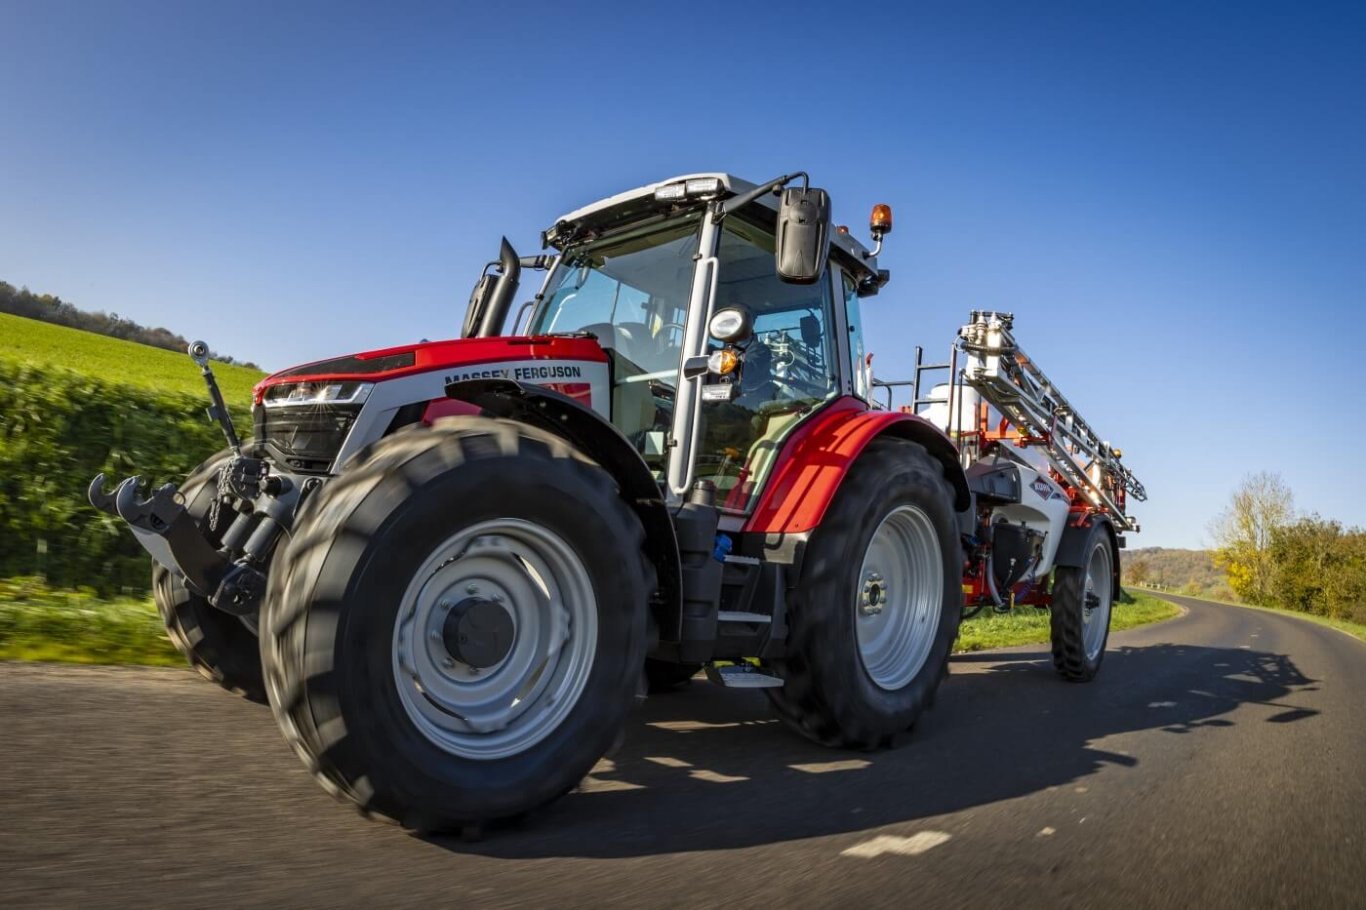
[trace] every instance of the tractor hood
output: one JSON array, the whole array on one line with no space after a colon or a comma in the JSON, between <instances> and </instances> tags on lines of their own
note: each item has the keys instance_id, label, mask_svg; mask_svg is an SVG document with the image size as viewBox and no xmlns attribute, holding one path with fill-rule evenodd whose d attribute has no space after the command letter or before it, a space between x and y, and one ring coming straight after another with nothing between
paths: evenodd
<instances>
[{"instance_id":1,"label":"tractor hood","mask_svg":"<svg viewBox=\"0 0 1366 910\"><path fill-rule=\"evenodd\" d=\"M277 372L254 388L253 433L257 446L278 465L301 474L325 474L392 430L419 421L428 423L442 417L479 412L473 405L447 397L446 386L457 381L498 379L550 387L606 417L610 412L608 356L593 337L581 335L458 339L391 348L315 362Z\"/></svg>"},{"instance_id":2,"label":"tractor hood","mask_svg":"<svg viewBox=\"0 0 1366 910\"><path fill-rule=\"evenodd\" d=\"M282 387L297 388L305 384L330 383L379 383L432 372L442 372L442 384L464 378L475 379L505 378L523 381L551 381L567 377L550 375L556 371L536 361L576 361L605 364L608 358L595 339L585 336L514 336L510 337L461 339L421 343L355 354L304 364L274 373L257 384L253 391L254 404L260 405L268 397L273 399L285 392ZM483 364L487 369L475 369Z\"/></svg>"}]
</instances>

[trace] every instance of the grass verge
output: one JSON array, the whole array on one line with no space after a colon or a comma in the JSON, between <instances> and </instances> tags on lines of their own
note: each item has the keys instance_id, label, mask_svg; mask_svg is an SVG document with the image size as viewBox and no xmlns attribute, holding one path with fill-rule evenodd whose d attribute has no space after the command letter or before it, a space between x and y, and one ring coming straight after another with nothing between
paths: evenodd
<instances>
[{"instance_id":1,"label":"grass verge","mask_svg":"<svg viewBox=\"0 0 1366 910\"><path fill-rule=\"evenodd\" d=\"M93 592L53 590L33 579L0 579L0 660L34 660L94 664L136 664L160 666L183 666L186 662L169 641L153 601L149 598L98 599Z\"/></svg>"},{"instance_id":2,"label":"grass verge","mask_svg":"<svg viewBox=\"0 0 1366 910\"><path fill-rule=\"evenodd\" d=\"M1276 607L1254 605L1196 595L1178 595L1224 605L1294 617L1343 632L1360 640L1366 641L1366 625L1348 620L1325 617L1303 612ZM1143 592L1143 596L1162 596L1157 592ZM1135 597L1140 594L1135 590Z\"/></svg>"},{"instance_id":3,"label":"grass verge","mask_svg":"<svg viewBox=\"0 0 1366 910\"><path fill-rule=\"evenodd\" d=\"M1050 616L1048 610L1022 605L1005 614L994 613L988 608L962 623L953 651L957 653L1048 642L1050 638ZM1143 592L1132 592L1135 602L1131 604L1116 603L1113 607L1111 619L1111 631L1118 631L1169 619L1182 613L1180 608L1154 594Z\"/></svg>"},{"instance_id":4,"label":"grass verge","mask_svg":"<svg viewBox=\"0 0 1366 910\"><path fill-rule=\"evenodd\" d=\"M54 590L33 579L0 579L0 660L35 660L93 664L135 664L159 666L184 666L184 660L168 640L153 601L149 598L98 599L93 592ZM1048 642L1050 634L1048 612L1021 606L1008 614L996 614L986 610L963 623L954 651L963 652ZM1168 619L1181 613L1179 608L1150 593L1135 593L1135 604L1116 604L1112 616L1112 630L1120 630Z\"/></svg>"}]
</instances>

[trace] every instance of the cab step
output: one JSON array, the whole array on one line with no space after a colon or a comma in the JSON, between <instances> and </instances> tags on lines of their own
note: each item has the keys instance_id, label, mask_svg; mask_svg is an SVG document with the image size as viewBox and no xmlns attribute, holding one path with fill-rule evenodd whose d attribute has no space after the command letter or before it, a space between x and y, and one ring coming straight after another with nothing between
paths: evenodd
<instances>
[{"instance_id":1,"label":"cab step","mask_svg":"<svg viewBox=\"0 0 1366 910\"><path fill-rule=\"evenodd\" d=\"M707 666L705 670L708 679L716 684L732 688L749 688L780 687L784 684L783 680L749 664L737 664L724 666Z\"/></svg>"},{"instance_id":2,"label":"cab step","mask_svg":"<svg viewBox=\"0 0 1366 910\"><path fill-rule=\"evenodd\" d=\"M720 610L717 615L718 622L767 623L771 623L772 619L770 615L756 612Z\"/></svg>"}]
</instances>

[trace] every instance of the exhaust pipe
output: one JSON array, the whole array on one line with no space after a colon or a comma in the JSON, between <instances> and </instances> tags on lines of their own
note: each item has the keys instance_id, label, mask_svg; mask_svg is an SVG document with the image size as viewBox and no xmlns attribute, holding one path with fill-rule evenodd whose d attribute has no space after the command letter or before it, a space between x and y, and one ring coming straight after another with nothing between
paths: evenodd
<instances>
[{"instance_id":1,"label":"exhaust pipe","mask_svg":"<svg viewBox=\"0 0 1366 910\"><path fill-rule=\"evenodd\" d=\"M491 337L500 335L519 286L521 269L519 256L505 236L501 241L500 253L498 265L499 276L480 318L478 329L476 333L478 337Z\"/></svg>"}]
</instances>

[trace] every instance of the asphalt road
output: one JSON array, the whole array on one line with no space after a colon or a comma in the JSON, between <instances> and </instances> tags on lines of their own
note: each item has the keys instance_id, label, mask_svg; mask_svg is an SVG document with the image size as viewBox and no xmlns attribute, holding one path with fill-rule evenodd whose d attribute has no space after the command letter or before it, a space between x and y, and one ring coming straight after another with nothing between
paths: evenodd
<instances>
[{"instance_id":1,"label":"asphalt road","mask_svg":"<svg viewBox=\"0 0 1366 910\"><path fill-rule=\"evenodd\" d=\"M1185 617L1112 637L1102 676L1090 686L1059 682L1038 648L956 658L937 707L900 749L870 754L837 753L799 741L770 720L762 697L697 683L683 693L650 699L633 724L624 747L576 792L517 828L495 832L479 843L421 839L361 819L320 791L285 745L266 711L218 691L187 671L0 664L0 906L567 907L777 906L782 907L1366 907L1366 643L1293 618L1175 598L1191 609Z\"/></svg>"}]
</instances>

